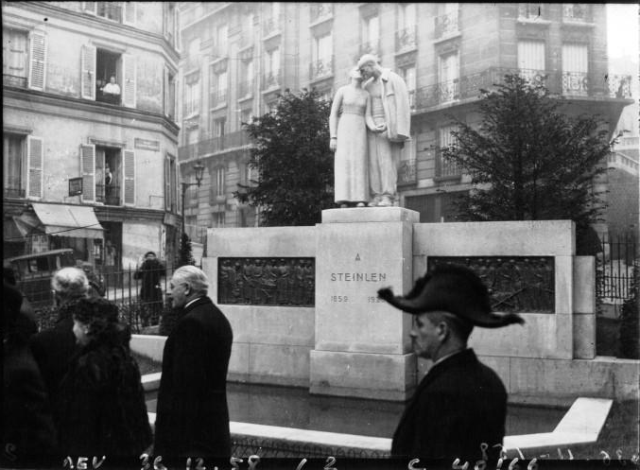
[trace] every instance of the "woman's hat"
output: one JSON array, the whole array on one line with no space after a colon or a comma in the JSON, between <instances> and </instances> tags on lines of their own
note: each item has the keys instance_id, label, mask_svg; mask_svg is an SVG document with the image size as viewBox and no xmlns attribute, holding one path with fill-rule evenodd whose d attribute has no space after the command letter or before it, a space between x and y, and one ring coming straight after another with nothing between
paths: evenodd
<instances>
[{"instance_id":1,"label":"woman's hat","mask_svg":"<svg viewBox=\"0 0 640 470\"><path fill-rule=\"evenodd\" d=\"M157 257L156 256L155 252L151 251L150 251L146 253L145 252L144 258L148 258L146 257L151 256Z\"/></svg>"},{"instance_id":2,"label":"woman's hat","mask_svg":"<svg viewBox=\"0 0 640 470\"><path fill-rule=\"evenodd\" d=\"M516 323L524 324L522 317L514 313L497 314L491 311L490 297L486 287L478 276L471 270L465 266L453 264L447 264L438 266L417 281L411 291L405 296L394 296L390 287L378 290L378 296L397 308L411 314L418 314L436 311L444 311L455 315L467 321L476 326L488 328L497 328Z\"/></svg>"}]
</instances>

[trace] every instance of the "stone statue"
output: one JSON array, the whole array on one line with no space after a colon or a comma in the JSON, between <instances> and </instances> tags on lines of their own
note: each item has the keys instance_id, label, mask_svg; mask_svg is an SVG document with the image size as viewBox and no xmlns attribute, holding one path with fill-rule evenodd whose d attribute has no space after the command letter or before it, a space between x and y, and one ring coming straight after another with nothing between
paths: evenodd
<instances>
[{"instance_id":1,"label":"stone statue","mask_svg":"<svg viewBox=\"0 0 640 470\"><path fill-rule=\"evenodd\" d=\"M367 126L374 127L369 108L369 95L362 87L363 78L358 69L354 68L349 71L349 84L338 89L333 100L329 122L331 139L330 147L335 153L334 167L335 183L335 202L341 207L347 207L351 204L363 208L369 200L369 183L367 157Z\"/></svg>"},{"instance_id":2,"label":"stone statue","mask_svg":"<svg viewBox=\"0 0 640 470\"><path fill-rule=\"evenodd\" d=\"M370 188L373 198L368 206L391 206L395 204L397 195L397 175L401 152L405 141L410 140L410 108L408 91L403 79L389 69L382 68L374 55L364 54L358 62L358 67L365 80L364 88L370 95L370 110L375 127L368 132L369 174Z\"/></svg>"}]
</instances>

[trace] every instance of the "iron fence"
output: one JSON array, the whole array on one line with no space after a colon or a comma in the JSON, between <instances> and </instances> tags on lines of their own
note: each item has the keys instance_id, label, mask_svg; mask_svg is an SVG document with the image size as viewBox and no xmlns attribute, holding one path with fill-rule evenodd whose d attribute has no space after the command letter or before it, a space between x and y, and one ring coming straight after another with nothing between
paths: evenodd
<instances>
[{"instance_id":1,"label":"iron fence","mask_svg":"<svg viewBox=\"0 0 640 470\"><path fill-rule=\"evenodd\" d=\"M626 235L613 238L607 237L602 237L601 240L600 252L598 253L596 294L599 299L606 301L625 300L631 297L634 279L633 265L638 259L638 241L636 237L627 233Z\"/></svg>"}]
</instances>

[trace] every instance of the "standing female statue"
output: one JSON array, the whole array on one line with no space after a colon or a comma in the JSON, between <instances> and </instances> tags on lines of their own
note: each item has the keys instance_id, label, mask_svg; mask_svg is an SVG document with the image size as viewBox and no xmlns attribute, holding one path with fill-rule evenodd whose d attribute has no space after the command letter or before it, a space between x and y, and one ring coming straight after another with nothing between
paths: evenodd
<instances>
[{"instance_id":1,"label":"standing female statue","mask_svg":"<svg viewBox=\"0 0 640 470\"><path fill-rule=\"evenodd\" d=\"M371 129L375 128L369 109L369 94L362 87L363 78L358 69L354 68L349 73L350 83L338 90L333 100L329 122L331 139L330 147L335 153L335 202L342 207L348 207L349 204L364 207L369 200L369 189L367 143L367 126Z\"/></svg>"}]
</instances>

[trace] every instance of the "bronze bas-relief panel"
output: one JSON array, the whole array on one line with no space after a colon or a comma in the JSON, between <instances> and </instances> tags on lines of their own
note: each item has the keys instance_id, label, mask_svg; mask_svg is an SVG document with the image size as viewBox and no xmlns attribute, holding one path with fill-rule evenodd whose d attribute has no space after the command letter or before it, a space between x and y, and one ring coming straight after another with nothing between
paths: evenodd
<instances>
[{"instance_id":1,"label":"bronze bas-relief panel","mask_svg":"<svg viewBox=\"0 0 640 470\"><path fill-rule=\"evenodd\" d=\"M223 304L279 306L292 306L313 307L315 303L315 258L290 258L280 257L272 258L257 257L253 258L218 258L218 303Z\"/></svg>"},{"instance_id":2,"label":"bronze bas-relief panel","mask_svg":"<svg viewBox=\"0 0 640 470\"><path fill-rule=\"evenodd\" d=\"M528 313L555 313L555 278L554 257L428 257L428 271L441 264L460 264L469 267L481 278L491 293L493 310L501 312Z\"/></svg>"}]
</instances>

